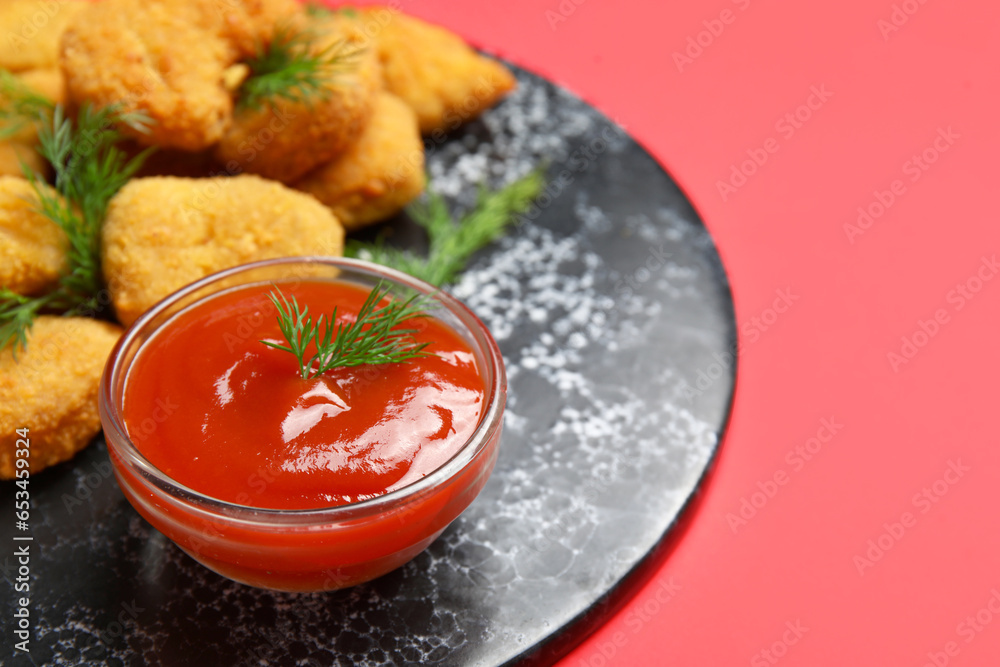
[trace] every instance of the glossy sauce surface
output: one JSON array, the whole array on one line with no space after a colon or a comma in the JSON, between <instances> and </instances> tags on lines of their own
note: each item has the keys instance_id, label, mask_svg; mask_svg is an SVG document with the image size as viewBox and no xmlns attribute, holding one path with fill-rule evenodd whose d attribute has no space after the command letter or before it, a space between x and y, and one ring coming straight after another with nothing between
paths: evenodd
<instances>
[{"instance_id":1,"label":"glossy sauce surface","mask_svg":"<svg viewBox=\"0 0 1000 667\"><path fill-rule=\"evenodd\" d=\"M211 497L253 507L287 509L323 508L373 498L416 481L449 460L473 434L481 418L485 385L470 347L448 327L434 318L417 318L401 326L419 329L415 340L432 342L426 351L435 355L403 363L332 369L316 379L302 379L294 355L263 345L261 338L284 344L266 285L241 288L212 298L179 314L140 350L128 376L124 404L125 424L134 443L152 464L180 483ZM352 321L369 291L347 283L312 281L280 286L287 296L294 295L315 319L337 307L338 321Z\"/></svg>"}]
</instances>

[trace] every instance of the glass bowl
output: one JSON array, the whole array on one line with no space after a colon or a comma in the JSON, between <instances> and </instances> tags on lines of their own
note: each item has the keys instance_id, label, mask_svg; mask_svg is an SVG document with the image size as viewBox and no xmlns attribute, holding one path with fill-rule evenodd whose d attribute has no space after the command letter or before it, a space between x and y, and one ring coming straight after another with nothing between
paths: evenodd
<instances>
[{"instance_id":1,"label":"glass bowl","mask_svg":"<svg viewBox=\"0 0 1000 667\"><path fill-rule=\"evenodd\" d=\"M376 578L406 563L428 546L473 501L485 484L496 461L506 397L506 378L501 354L485 325L459 301L429 284L392 269L358 260L317 256L268 260L236 267L206 277L166 297L137 320L117 343L103 374L99 397L100 415L116 478L129 502L151 524L197 561L227 578L256 587L285 591L322 591L347 587ZM146 343L185 309L223 291L246 285L296 281L346 281L370 290L381 279L391 294L406 297L416 292L432 300L425 311L456 332L473 349L484 383L483 410L476 430L454 456L437 469L409 485L362 502L317 509L263 509L219 500L180 484L150 463L131 439L123 417L124 395L133 361Z\"/></svg>"}]
</instances>

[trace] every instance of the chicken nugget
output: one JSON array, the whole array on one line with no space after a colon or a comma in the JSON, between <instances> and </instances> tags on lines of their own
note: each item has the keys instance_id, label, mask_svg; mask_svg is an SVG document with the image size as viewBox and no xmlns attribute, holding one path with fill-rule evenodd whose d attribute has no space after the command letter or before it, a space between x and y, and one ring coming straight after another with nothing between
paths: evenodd
<instances>
[{"instance_id":1,"label":"chicken nugget","mask_svg":"<svg viewBox=\"0 0 1000 667\"><path fill-rule=\"evenodd\" d=\"M328 209L311 196L251 175L202 179L159 177L132 180L112 199L103 229L103 268L119 321L130 325L145 310L170 293L213 272L255 260L302 255L342 255L344 229Z\"/></svg>"},{"instance_id":2,"label":"chicken nugget","mask_svg":"<svg viewBox=\"0 0 1000 667\"><path fill-rule=\"evenodd\" d=\"M377 97L372 117L357 141L343 154L312 172L293 186L313 195L330 208L348 231L382 220L394 214L419 195L425 187L424 152L415 112L396 96L382 91Z\"/></svg>"},{"instance_id":3,"label":"chicken nugget","mask_svg":"<svg viewBox=\"0 0 1000 667\"><path fill-rule=\"evenodd\" d=\"M60 39L68 24L77 13L88 5L81 0L3 0L0 4L0 24L7 32L0 41L0 68L13 72L34 69L52 69L58 67L58 55Z\"/></svg>"},{"instance_id":4,"label":"chicken nugget","mask_svg":"<svg viewBox=\"0 0 1000 667\"><path fill-rule=\"evenodd\" d=\"M313 39L309 50L312 56L340 61L319 72L324 85L310 100L298 101L277 97L259 109L237 109L233 123L216 148L215 155L229 173L249 172L286 183L290 183L341 153L362 129L370 114L376 92L381 86L377 55L357 18L339 13L311 21L305 34ZM288 30L303 30L297 26Z\"/></svg>"},{"instance_id":5,"label":"chicken nugget","mask_svg":"<svg viewBox=\"0 0 1000 667\"><path fill-rule=\"evenodd\" d=\"M67 265L67 239L65 233L50 219L38 211L39 201L31 184L26 179L3 175L0 179L0 286L22 295L33 295L43 293L54 287Z\"/></svg>"},{"instance_id":6,"label":"chicken nugget","mask_svg":"<svg viewBox=\"0 0 1000 667\"><path fill-rule=\"evenodd\" d=\"M422 133L449 132L493 105L516 86L516 80L508 69L498 62L475 52L458 36L447 30L401 13L395 8L365 8L363 16L374 32L385 88L405 101L417 113Z\"/></svg>"},{"instance_id":7,"label":"chicken nugget","mask_svg":"<svg viewBox=\"0 0 1000 667\"><path fill-rule=\"evenodd\" d=\"M71 102L78 105L87 101L101 108L120 103L122 112L143 112L154 121L149 134L124 127L124 131L143 144L192 151L207 149L222 137L232 120L233 98L226 84L226 69L255 52L256 45L269 42L276 22L303 10L294 0L106 0L91 4L72 19L61 42L61 62Z\"/></svg>"},{"instance_id":8,"label":"chicken nugget","mask_svg":"<svg viewBox=\"0 0 1000 667\"><path fill-rule=\"evenodd\" d=\"M15 356L11 347L0 351L0 479L14 479L18 468L16 451L26 449L17 447L18 429L29 429L28 468L33 475L49 466L69 459L89 444L101 429L98 408L98 393L101 376L106 360L121 334L120 326L87 318L75 317L39 316L29 331L27 346Z\"/></svg>"}]
</instances>

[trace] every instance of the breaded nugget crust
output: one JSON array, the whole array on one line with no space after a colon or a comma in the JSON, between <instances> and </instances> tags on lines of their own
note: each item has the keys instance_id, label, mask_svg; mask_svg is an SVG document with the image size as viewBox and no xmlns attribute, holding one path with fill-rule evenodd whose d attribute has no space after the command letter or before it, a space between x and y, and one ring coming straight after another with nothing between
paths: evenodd
<instances>
[{"instance_id":1,"label":"breaded nugget crust","mask_svg":"<svg viewBox=\"0 0 1000 667\"><path fill-rule=\"evenodd\" d=\"M181 287L214 272L254 260L310 254L335 255L342 254L344 229L331 212L313 197L259 177L247 175L230 178L190 179L161 177L132 180L112 199L103 231L103 268L119 320L128 325L157 301Z\"/></svg>"},{"instance_id":2,"label":"breaded nugget crust","mask_svg":"<svg viewBox=\"0 0 1000 667\"><path fill-rule=\"evenodd\" d=\"M513 75L500 63L475 53L460 37L449 31L387 8L366 8L363 13L364 17L377 25L376 39L385 88L401 98L416 111L422 133L428 134L436 130L444 132L451 131L493 105L517 85Z\"/></svg>"},{"instance_id":3,"label":"breaded nugget crust","mask_svg":"<svg viewBox=\"0 0 1000 667\"><path fill-rule=\"evenodd\" d=\"M30 429L30 471L35 474L44 468L69 459L92 441L101 428L98 410L98 394L100 378L106 361L122 330L118 326L86 318L69 318L41 315L30 330L27 348L18 354L16 360L10 347L0 352L0 479L10 479L16 475L16 428Z\"/></svg>"},{"instance_id":4,"label":"breaded nugget crust","mask_svg":"<svg viewBox=\"0 0 1000 667\"><path fill-rule=\"evenodd\" d=\"M425 187L424 152L415 112L399 98L387 92L382 92L377 96L372 117L359 138L345 153L307 175L294 186L313 195L330 208L348 231L382 220L396 213L421 193Z\"/></svg>"},{"instance_id":5,"label":"breaded nugget crust","mask_svg":"<svg viewBox=\"0 0 1000 667\"><path fill-rule=\"evenodd\" d=\"M329 70L323 95L308 103L278 99L258 110L236 110L233 123L216 148L216 157L229 173L249 172L289 184L310 170L340 154L354 140L369 118L375 95L381 84L377 54L357 19L336 14L329 18L309 21L308 30L317 36L313 49L316 54L328 50L345 58L345 63Z\"/></svg>"},{"instance_id":6,"label":"breaded nugget crust","mask_svg":"<svg viewBox=\"0 0 1000 667\"><path fill-rule=\"evenodd\" d=\"M81 0L3 0L0 4L0 25L5 31L0 43L0 68L15 72L39 68L58 68L59 41L70 20L88 4Z\"/></svg>"},{"instance_id":7,"label":"breaded nugget crust","mask_svg":"<svg viewBox=\"0 0 1000 667\"><path fill-rule=\"evenodd\" d=\"M26 179L3 175L0 179L0 285L19 294L31 295L45 292L53 287L66 266L66 252L67 240L63 231L51 220L37 211L38 200L32 187Z\"/></svg>"},{"instance_id":8,"label":"breaded nugget crust","mask_svg":"<svg viewBox=\"0 0 1000 667\"><path fill-rule=\"evenodd\" d=\"M233 100L223 81L226 68L254 53L255 44L268 42L275 22L282 16L302 11L294 0L102 0L79 13L68 26L61 43L61 63L72 103L79 104L88 101L100 107L121 103L124 112L143 111L155 121L149 134L132 132L133 137L146 144L192 151L204 150L219 140L232 120Z\"/></svg>"}]
</instances>

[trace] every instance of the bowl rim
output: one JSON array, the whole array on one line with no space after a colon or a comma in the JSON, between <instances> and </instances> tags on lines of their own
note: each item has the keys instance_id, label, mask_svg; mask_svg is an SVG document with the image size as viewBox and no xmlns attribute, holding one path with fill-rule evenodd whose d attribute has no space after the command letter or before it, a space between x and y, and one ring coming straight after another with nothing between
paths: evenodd
<instances>
[{"instance_id":1,"label":"bowl rim","mask_svg":"<svg viewBox=\"0 0 1000 667\"><path fill-rule=\"evenodd\" d=\"M174 501L181 501L195 512L259 527L271 520L280 525L294 524L313 525L319 520L325 523L354 519L404 507L408 501L419 500L463 471L475 461L501 429L506 400L507 382L503 359L496 341L486 326L466 305L442 289L398 270L361 259L307 255L267 259L242 264L213 273L185 286L163 298L131 324L115 345L103 370L99 394L99 411L112 463L118 458L149 485ZM396 490L359 502L316 508L289 509L256 507L223 500L191 488L173 479L146 458L128 435L121 410L130 366L153 335L180 313L235 286L229 286L189 302L158 324L154 321L178 302L212 285L241 273L285 265L313 265L320 264L385 280L427 296L461 322L473 340L458 332L485 361L485 368L479 371L485 382L484 410L475 431L450 459L426 475ZM122 353L136 344L135 352L126 360Z\"/></svg>"}]
</instances>

